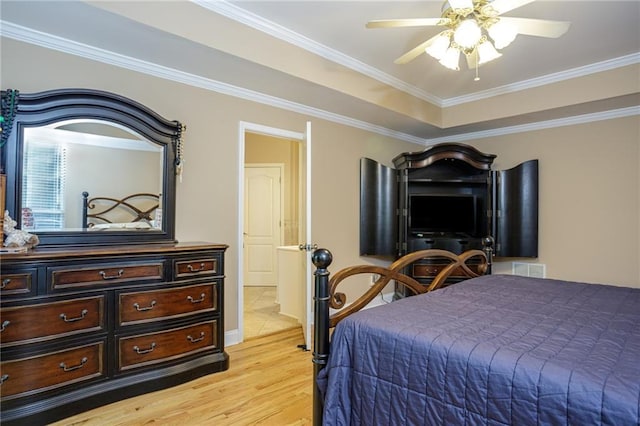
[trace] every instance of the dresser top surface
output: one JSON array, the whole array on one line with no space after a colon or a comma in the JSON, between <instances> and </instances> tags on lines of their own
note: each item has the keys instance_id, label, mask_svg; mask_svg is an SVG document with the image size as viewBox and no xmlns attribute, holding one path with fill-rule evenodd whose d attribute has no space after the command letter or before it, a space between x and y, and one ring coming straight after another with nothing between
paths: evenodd
<instances>
[{"instance_id":1,"label":"dresser top surface","mask_svg":"<svg viewBox=\"0 0 640 426\"><path fill-rule=\"evenodd\" d=\"M189 254L189 252L207 250L226 250L228 245L219 243L201 242L181 242L173 244L155 244L133 245L120 245L74 248L52 249L38 249L37 247L25 253L4 253L0 254L0 262L3 260L31 260L96 256L101 256L135 254L158 254L181 253Z\"/></svg>"}]
</instances>

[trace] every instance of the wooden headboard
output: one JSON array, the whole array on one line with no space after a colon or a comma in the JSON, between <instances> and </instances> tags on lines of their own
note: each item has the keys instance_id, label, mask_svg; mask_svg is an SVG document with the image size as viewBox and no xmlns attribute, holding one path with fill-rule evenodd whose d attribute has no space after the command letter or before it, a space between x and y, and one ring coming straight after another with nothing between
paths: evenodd
<instances>
[{"instance_id":1,"label":"wooden headboard","mask_svg":"<svg viewBox=\"0 0 640 426\"><path fill-rule=\"evenodd\" d=\"M83 199L82 224L83 229L92 228L99 224L128 223L144 222L151 225L156 218L156 211L159 207L160 194L138 193L129 195L120 199L109 197L95 197L89 198L89 193L85 191L82 194Z\"/></svg>"}]
</instances>

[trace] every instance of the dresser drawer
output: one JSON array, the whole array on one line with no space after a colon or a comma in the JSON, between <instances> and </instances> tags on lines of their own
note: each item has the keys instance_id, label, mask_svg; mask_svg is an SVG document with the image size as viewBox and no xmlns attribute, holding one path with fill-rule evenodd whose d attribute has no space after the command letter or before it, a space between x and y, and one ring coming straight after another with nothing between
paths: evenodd
<instances>
[{"instance_id":1,"label":"dresser drawer","mask_svg":"<svg viewBox=\"0 0 640 426\"><path fill-rule=\"evenodd\" d=\"M0 275L0 296L20 295L23 296L33 292L35 283L37 283L37 269L29 270L10 272L3 271Z\"/></svg>"},{"instance_id":2,"label":"dresser drawer","mask_svg":"<svg viewBox=\"0 0 640 426\"><path fill-rule=\"evenodd\" d=\"M15 307L3 308L1 312L0 342L5 346L39 341L91 331L104 330L105 326L104 321L104 296L90 297L65 301L34 305Z\"/></svg>"},{"instance_id":3,"label":"dresser drawer","mask_svg":"<svg viewBox=\"0 0 640 426\"><path fill-rule=\"evenodd\" d=\"M181 278L198 276L219 275L221 274L221 260L219 256L212 256L210 257L197 259L183 260L176 260L174 264L174 278Z\"/></svg>"},{"instance_id":4,"label":"dresser drawer","mask_svg":"<svg viewBox=\"0 0 640 426\"><path fill-rule=\"evenodd\" d=\"M26 396L98 377L105 376L104 351L104 342L99 342L88 345L64 350L52 353L15 360L0 362L0 369L2 400Z\"/></svg>"},{"instance_id":5,"label":"dresser drawer","mask_svg":"<svg viewBox=\"0 0 640 426\"><path fill-rule=\"evenodd\" d=\"M181 358L201 351L219 349L218 335L218 324L216 320L185 327L171 329L166 331L122 338L117 339L118 353L118 370L123 371L148 365Z\"/></svg>"},{"instance_id":6,"label":"dresser drawer","mask_svg":"<svg viewBox=\"0 0 640 426\"><path fill-rule=\"evenodd\" d=\"M449 263L434 263L432 264L413 264L412 268L413 270L412 276L416 278L433 278L449 265ZM461 267L456 267L449 277L456 278L468 278ZM466 265L475 273L479 273L479 265L470 264Z\"/></svg>"},{"instance_id":7,"label":"dresser drawer","mask_svg":"<svg viewBox=\"0 0 640 426\"><path fill-rule=\"evenodd\" d=\"M207 283L205 284L188 286L176 288L157 290L120 293L118 297L118 325L125 325L133 323L145 322L178 317L199 312L218 311L218 283Z\"/></svg>"},{"instance_id":8,"label":"dresser drawer","mask_svg":"<svg viewBox=\"0 0 640 426\"><path fill-rule=\"evenodd\" d=\"M115 263L98 265L92 265L85 267L75 267L50 268L51 280L50 278L51 288L55 290L90 286L95 288L97 286L107 286L124 282L130 282L143 280L160 281L164 279L164 261L154 261L154 262L134 264L119 264Z\"/></svg>"}]
</instances>

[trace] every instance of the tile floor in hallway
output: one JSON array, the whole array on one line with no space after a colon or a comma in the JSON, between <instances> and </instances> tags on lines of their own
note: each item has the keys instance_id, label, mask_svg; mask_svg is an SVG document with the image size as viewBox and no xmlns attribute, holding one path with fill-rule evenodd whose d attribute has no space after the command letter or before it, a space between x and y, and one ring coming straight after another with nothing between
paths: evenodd
<instances>
[{"instance_id":1,"label":"tile floor in hallway","mask_svg":"<svg viewBox=\"0 0 640 426\"><path fill-rule=\"evenodd\" d=\"M276 293L276 287L264 287L244 286L244 339L264 335L283 330L300 326L300 324L296 319L283 315L279 313L280 305L275 303Z\"/></svg>"}]
</instances>

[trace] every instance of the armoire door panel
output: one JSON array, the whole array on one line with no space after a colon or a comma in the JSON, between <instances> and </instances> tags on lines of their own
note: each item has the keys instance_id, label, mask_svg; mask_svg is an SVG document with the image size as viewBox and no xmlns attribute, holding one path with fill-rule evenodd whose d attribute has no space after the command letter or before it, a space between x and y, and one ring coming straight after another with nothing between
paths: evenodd
<instances>
[{"instance_id":1,"label":"armoire door panel","mask_svg":"<svg viewBox=\"0 0 640 426\"><path fill-rule=\"evenodd\" d=\"M398 194L397 171L368 158L361 158L360 165L360 255L390 257L394 258L397 254L396 243L398 239L398 225L397 218Z\"/></svg>"},{"instance_id":2,"label":"armoire door panel","mask_svg":"<svg viewBox=\"0 0 640 426\"><path fill-rule=\"evenodd\" d=\"M496 257L538 257L538 160L531 160L520 164L512 169L495 172L497 176L496 195L496 229L495 233L496 245Z\"/></svg>"}]
</instances>

